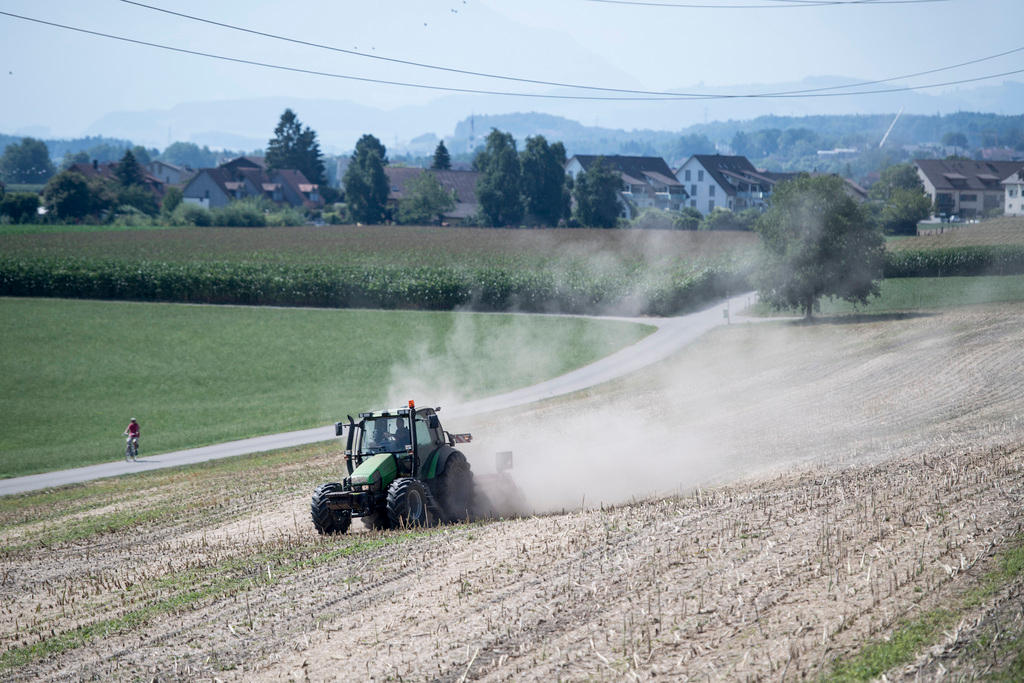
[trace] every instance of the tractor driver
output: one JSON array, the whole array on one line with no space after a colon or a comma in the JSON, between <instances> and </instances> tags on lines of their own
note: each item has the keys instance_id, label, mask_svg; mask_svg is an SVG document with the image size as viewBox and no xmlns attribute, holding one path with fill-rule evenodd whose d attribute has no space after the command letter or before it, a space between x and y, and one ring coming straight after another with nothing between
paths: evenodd
<instances>
[{"instance_id":1,"label":"tractor driver","mask_svg":"<svg viewBox=\"0 0 1024 683\"><path fill-rule=\"evenodd\" d=\"M398 446L403 448L411 443L410 431L406 425L404 418L399 417L396 422L396 430L394 436Z\"/></svg>"}]
</instances>

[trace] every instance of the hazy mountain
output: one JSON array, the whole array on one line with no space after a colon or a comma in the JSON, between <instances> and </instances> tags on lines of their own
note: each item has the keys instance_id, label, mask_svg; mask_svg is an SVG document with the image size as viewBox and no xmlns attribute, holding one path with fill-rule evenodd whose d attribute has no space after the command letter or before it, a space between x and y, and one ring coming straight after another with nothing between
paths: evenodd
<instances>
[{"instance_id":1,"label":"hazy mountain","mask_svg":"<svg viewBox=\"0 0 1024 683\"><path fill-rule=\"evenodd\" d=\"M371 132L395 152L404 151L411 140L427 133L446 138L469 137L456 130L458 122L530 109L574 121L579 125L610 130L641 130L680 131L694 125L715 121L748 120L761 116L798 116L854 114L893 114L901 109L907 114L934 114L973 110L1013 115L1024 111L1024 83L1008 82L1001 84L939 93L917 92L880 93L858 97L824 97L809 99L775 99L753 98L659 102L598 103L586 101L538 101L512 97L450 95L426 105L381 109L343 100L303 99L272 97L246 100L184 103L167 110L111 112L88 126L85 133L132 139L135 143L162 148L174 140L192 141L214 147L254 149L264 147L284 109L290 106L304 123L316 130L324 152L348 153L362 134ZM748 85L717 89L702 85L677 89L681 92L713 92L726 95L806 90L852 83L849 79L819 77L792 83ZM476 128L475 137L482 138L490 130ZM866 86L865 90L885 89L884 85Z\"/></svg>"}]
</instances>

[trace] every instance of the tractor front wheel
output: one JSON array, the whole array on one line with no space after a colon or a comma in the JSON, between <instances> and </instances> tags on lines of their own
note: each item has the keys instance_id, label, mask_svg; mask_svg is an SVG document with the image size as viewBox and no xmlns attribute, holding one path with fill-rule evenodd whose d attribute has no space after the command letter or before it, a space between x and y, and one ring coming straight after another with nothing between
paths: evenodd
<instances>
[{"instance_id":1,"label":"tractor front wheel","mask_svg":"<svg viewBox=\"0 0 1024 683\"><path fill-rule=\"evenodd\" d=\"M418 480L410 478L399 478L394 481L388 489L387 502L387 513L392 526L396 528L420 526L432 526L436 521L433 498L426 487Z\"/></svg>"},{"instance_id":2,"label":"tractor front wheel","mask_svg":"<svg viewBox=\"0 0 1024 683\"><path fill-rule=\"evenodd\" d=\"M340 512L332 510L328 507L328 494L343 490L340 483L327 483L317 487L312 497L311 504L311 513L313 524L319 534L344 534L349 528L351 521L351 514L347 512Z\"/></svg>"}]
</instances>

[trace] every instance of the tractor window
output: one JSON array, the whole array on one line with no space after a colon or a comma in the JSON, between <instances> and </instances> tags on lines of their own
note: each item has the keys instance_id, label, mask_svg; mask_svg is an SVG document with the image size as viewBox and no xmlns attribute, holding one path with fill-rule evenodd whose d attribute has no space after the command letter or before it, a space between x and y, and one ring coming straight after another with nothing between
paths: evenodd
<instances>
[{"instance_id":1,"label":"tractor window","mask_svg":"<svg viewBox=\"0 0 1024 683\"><path fill-rule=\"evenodd\" d=\"M407 417L376 418L370 418L365 421L363 427L363 436L360 453L404 452L407 446L411 444L411 438Z\"/></svg>"},{"instance_id":2,"label":"tractor window","mask_svg":"<svg viewBox=\"0 0 1024 683\"><path fill-rule=\"evenodd\" d=\"M417 449L421 454L428 453L433 450L435 444L433 436L425 421L418 419L415 422L415 433Z\"/></svg>"}]
</instances>

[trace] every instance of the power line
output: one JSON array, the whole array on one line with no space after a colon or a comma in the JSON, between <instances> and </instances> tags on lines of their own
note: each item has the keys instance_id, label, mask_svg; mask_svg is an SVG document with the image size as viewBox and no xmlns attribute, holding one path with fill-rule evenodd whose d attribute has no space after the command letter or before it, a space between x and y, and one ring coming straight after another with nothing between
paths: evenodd
<instances>
[{"instance_id":1,"label":"power line","mask_svg":"<svg viewBox=\"0 0 1024 683\"><path fill-rule=\"evenodd\" d=\"M644 0L584 0L588 2L619 5L695 9L770 9L801 8L831 6L848 6L918 4L942 2L947 2L951 0L763 0L761 1L775 4L709 4L687 3L657 2Z\"/></svg>"},{"instance_id":2,"label":"power line","mask_svg":"<svg viewBox=\"0 0 1024 683\"><path fill-rule=\"evenodd\" d=\"M509 81L592 91L636 95L659 96L675 98L685 97L700 98L708 97L707 93L694 93L625 89L550 81L473 71L371 54L261 31L179 12L132 0L119 0L127 4L206 24L272 39L361 57L433 70ZM1024 51L1024 47L1019 47L998 54L924 71L845 85L753 94L750 96L771 97L815 93L853 88L858 88L956 69ZM837 0L764 0L778 2L800 2L808 5L833 3ZM881 2L892 2L896 0L849 0L837 4L877 4ZM945 0L913 0L932 2Z\"/></svg>"},{"instance_id":3,"label":"power line","mask_svg":"<svg viewBox=\"0 0 1024 683\"><path fill-rule=\"evenodd\" d=\"M729 94L689 94L646 96L624 96L620 97L546 94L460 88L363 77L268 63L167 45L116 35L25 16L0 10L0 15L71 31L164 50L239 64L254 66L287 72L378 84L466 94L476 94L561 100L602 101L681 101L731 99L790 99L865 95L920 90L970 83L1024 73L1024 69L1020 69L970 78L922 85L851 92L799 92L768 94L763 93Z\"/></svg>"}]
</instances>

